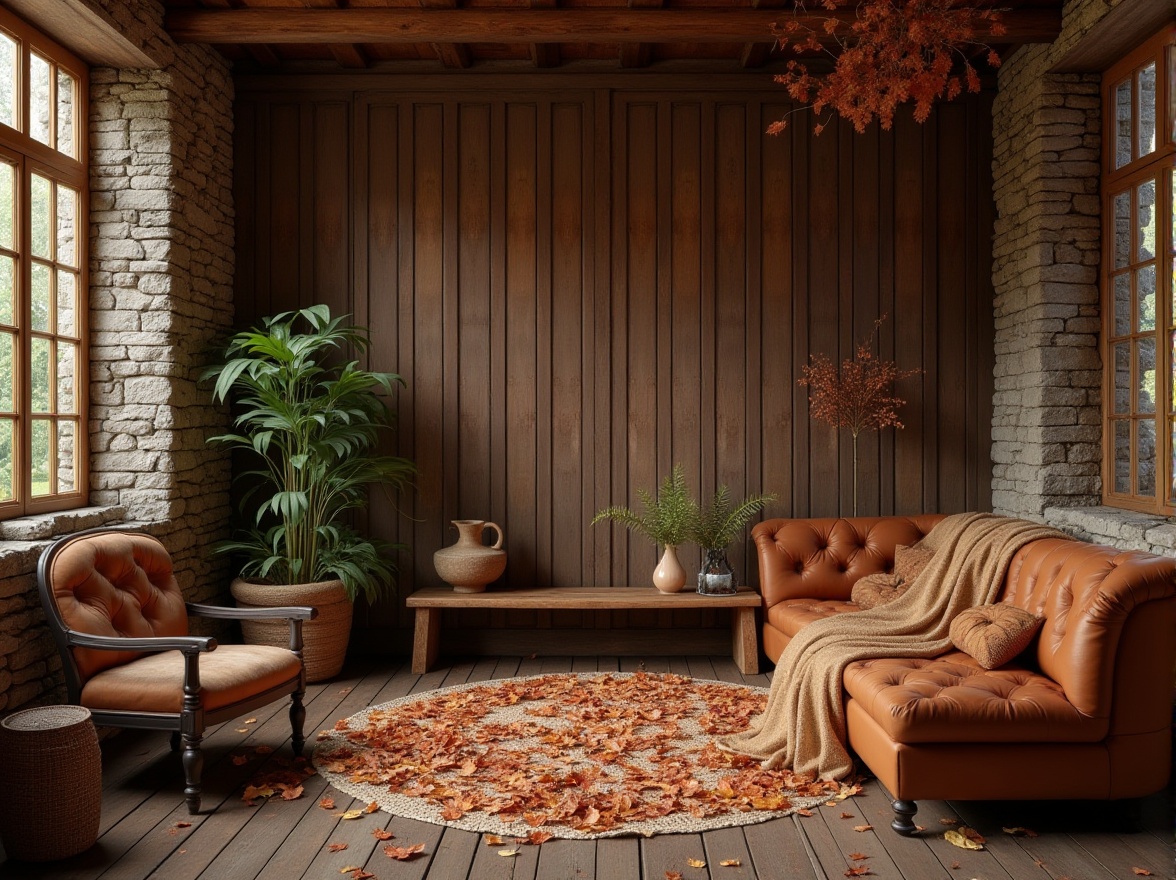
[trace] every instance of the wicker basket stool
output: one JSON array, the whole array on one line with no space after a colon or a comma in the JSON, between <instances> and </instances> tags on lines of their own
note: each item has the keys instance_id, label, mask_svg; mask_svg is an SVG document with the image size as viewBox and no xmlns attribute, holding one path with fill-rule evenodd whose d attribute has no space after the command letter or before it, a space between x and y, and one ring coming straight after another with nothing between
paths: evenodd
<instances>
[{"instance_id":1,"label":"wicker basket stool","mask_svg":"<svg viewBox=\"0 0 1176 880\"><path fill-rule=\"evenodd\" d=\"M26 861L44 861L67 858L90 848L98 838L101 806L101 757L97 734L88 709L78 706L47 706L17 711L0 722L0 790L6 793L0 800L0 837L8 857Z\"/></svg>"}]
</instances>

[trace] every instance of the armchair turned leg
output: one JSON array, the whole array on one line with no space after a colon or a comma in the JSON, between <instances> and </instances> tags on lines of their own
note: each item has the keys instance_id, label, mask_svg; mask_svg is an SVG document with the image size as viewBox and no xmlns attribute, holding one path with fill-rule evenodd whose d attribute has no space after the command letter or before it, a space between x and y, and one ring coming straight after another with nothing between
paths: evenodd
<instances>
[{"instance_id":1,"label":"armchair turned leg","mask_svg":"<svg viewBox=\"0 0 1176 880\"><path fill-rule=\"evenodd\" d=\"M182 736L183 750L181 758L185 776L185 784L184 793L189 813L193 815L199 813L201 798L201 779L204 760L201 748L202 736L185 734Z\"/></svg>"},{"instance_id":2,"label":"armchair turned leg","mask_svg":"<svg viewBox=\"0 0 1176 880\"><path fill-rule=\"evenodd\" d=\"M306 713L303 703L303 691L299 690L292 693L289 714L292 732L292 748L295 756L302 756L305 739L303 730Z\"/></svg>"},{"instance_id":3,"label":"armchair turned leg","mask_svg":"<svg viewBox=\"0 0 1176 880\"><path fill-rule=\"evenodd\" d=\"M893 801L892 806L895 816L891 824L892 829L899 834L905 836L910 836L917 830L912 818L917 812L917 803L913 801L897 799Z\"/></svg>"},{"instance_id":4,"label":"armchair turned leg","mask_svg":"<svg viewBox=\"0 0 1176 880\"><path fill-rule=\"evenodd\" d=\"M173 731L170 735L170 747L173 752L180 750L181 738L180 731Z\"/></svg>"}]
</instances>

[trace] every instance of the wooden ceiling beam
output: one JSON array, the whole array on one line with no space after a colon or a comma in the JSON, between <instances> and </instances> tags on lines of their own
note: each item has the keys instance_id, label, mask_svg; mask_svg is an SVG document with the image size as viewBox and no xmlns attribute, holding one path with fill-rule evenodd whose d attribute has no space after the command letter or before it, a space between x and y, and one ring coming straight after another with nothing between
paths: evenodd
<instances>
[{"instance_id":1,"label":"wooden ceiling beam","mask_svg":"<svg viewBox=\"0 0 1176 880\"><path fill-rule=\"evenodd\" d=\"M368 59L360 47L350 43L334 43L328 45L328 49L334 58L342 67L356 69L365 69L368 65ZM337 9L343 6L343 0L301 0L306 7L316 9Z\"/></svg>"},{"instance_id":2,"label":"wooden ceiling beam","mask_svg":"<svg viewBox=\"0 0 1176 880\"><path fill-rule=\"evenodd\" d=\"M538 68L549 68L558 66L560 62L560 52L558 44L546 43L531 43L529 47L529 53L533 65ZM530 6L534 9L552 9L556 7L558 0L530 0Z\"/></svg>"},{"instance_id":3,"label":"wooden ceiling beam","mask_svg":"<svg viewBox=\"0 0 1176 880\"><path fill-rule=\"evenodd\" d=\"M275 51L269 46L262 43L255 43L240 47L246 55L262 67L275 68L281 66L281 60ZM221 10L234 8L229 0L199 0L202 6Z\"/></svg>"},{"instance_id":4,"label":"wooden ceiling beam","mask_svg":"<svg viewBox=\"0 0 1176 880\"><path fill-rule=\"evenodd\" d=\"M769 43L761 42L747 43L742 50L740 62L743 68L757 68L763 66L767 61L775 45L774 41ZM753 0L752 7L760 9L769 9L782 7L787 0Z\"/></svg>"},{"instance_id":5,"label":"wooden ceiling beam","mask_svg":"<svg viewBox=\"0 0 1176 880\"><path fill-rule=\"evenodd\" d=\"M651 60L652 48L650 43L627 43L622 45L620 52L620 63L623 68L638 68L648 66ZM663 0L628 0L629 9L654 9L663 7Z\"/></svg>"},{"instance_id":6,"label":"wooden ceiling beam","mask_svg":"<svg viewBox=\"0 0 1176 880\"><path fill-rule=\"evenodd\" d=\"M380 44L493 42L503 44L538 43L746 42L772 42L771 27L782 13L768 9L642 9L562 8L544 9L430 8L418 10L395 8L301 9L291 8L205 9L187 8L167 12L165 27L176 41L217 44L358 43ZM1028 7L1004 13L1005 34L990 35L984 22L978 22L978 39L994 45L1053 41L1060 31L1061 10ZM832 13L795 16L796 22L818 29L829 15L850 23L854 17L852 9Z\"/></svg>"},{"instance_id":7,"label":"wooden ceiling beam","mask_svg":"<svg viewBox=\"0 0 1176 880\"><path fill-rule=\"evenodd\" d=\"M470 67L472 60L471 53L463 41L435 40L429 40L438 58L446 68L463 69ZM456 8L457 0L419 0L420 6L428 10L453 12Z\"/></svg>"}]
</instances>

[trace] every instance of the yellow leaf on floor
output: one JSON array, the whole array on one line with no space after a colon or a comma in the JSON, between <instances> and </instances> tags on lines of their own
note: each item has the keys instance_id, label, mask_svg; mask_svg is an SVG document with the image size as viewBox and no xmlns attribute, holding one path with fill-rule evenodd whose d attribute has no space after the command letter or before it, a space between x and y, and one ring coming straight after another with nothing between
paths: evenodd
<instances>
[{"instance_id":1,"label":"yellow leaf on floor","mask_svg":"<svg viewBox=\"0 0 1176 880\"><path fill-rule=\"evenodd\" d=\"M343 812L340 819L347 820L351 820L359 818L363 815L363 811L359 809L354 809Z\"/></svg>"},{"instance_id":2,"label":"yellow leaf on floor","mask_svg":"<svg viewBox=\"0 0 1176 880\"><path fill-rule=\"evenodd\" d=\"M962 849L976 851L983 850L983 845L975 842L956 830L947 830L944 835L945 839L950 843L955 846Z\"/></svg>"},{"instance_id":3,"label":"yellow leaf on floor","mask_svg":"<svg viewBox=\"0 0 1176 880\"><path fill-rule=\"evenodd\" d=\"M707 863L703 860L690 858L687 859L687 863L690 867L697 868L705 868Z\"/></svg>"}]
</instances>

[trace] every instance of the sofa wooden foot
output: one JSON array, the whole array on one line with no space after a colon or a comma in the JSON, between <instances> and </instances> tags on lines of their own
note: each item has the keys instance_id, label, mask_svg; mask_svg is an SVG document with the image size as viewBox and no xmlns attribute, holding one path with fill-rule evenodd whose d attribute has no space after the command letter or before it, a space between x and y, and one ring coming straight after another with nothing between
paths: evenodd
<instances>
[{"instance_id":1,"label":"sofa wooden foot","mask_svg":"<svg viewBox=\"0 0 1176 880\"><path fill-rule=\"evenodd\" d=\"M917 830L912 818L917 812L917 803L913 801L897 799L893 801L892 806L895 816L891 824L892 829L899 834L905 836L910 836Z\"/></svg>"}]
</instances>

